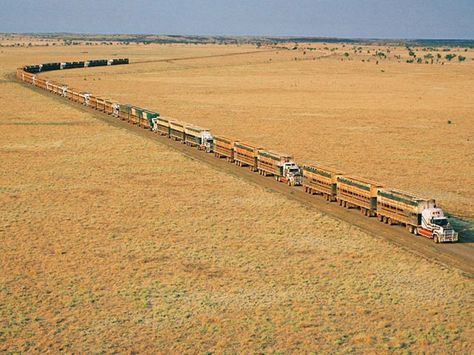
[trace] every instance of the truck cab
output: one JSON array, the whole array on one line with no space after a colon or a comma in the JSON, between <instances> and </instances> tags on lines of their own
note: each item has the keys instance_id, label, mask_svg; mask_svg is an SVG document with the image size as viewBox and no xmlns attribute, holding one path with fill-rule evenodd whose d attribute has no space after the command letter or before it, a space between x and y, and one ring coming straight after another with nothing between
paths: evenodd
<instances>
[{"instance_id":1,"label":"truck cab","mask_svg":"<svg viewBox=\"0 0 474 355\"><path fill-rule=\"evenodd\" d=\"M454 242L458 241L458 234L453 228L444 214L443 210L439 208L427 208L422 211L421 221L421 225L418 229L418 234L422 235L426 237L431 238L437 243L444 242Z\"/></svg>"},{"instance_id":2,"label":"truck cab","mask_svg":"<svg viewBox=\"0 0 474 355\"><path fill-rule=\"evenodd\" d=\"M284 162L282 171L283 173L283 177L287 179L288 185L293 186L301 186L303 181L303 178L302 173L300 168L297 164L292 161Z\"/></svg>"},{"instance_id":3,"label":"truck cab","mask_svg":"<svg viewBox=\"0 0 474 355\"><path fill-rule=\"evenodd\" d=\"M201 136L203 149L205 152L210 153L214 151L214 145L213 138L212 134L208 131L203 131Z\"/></svg>"}]
</instances>

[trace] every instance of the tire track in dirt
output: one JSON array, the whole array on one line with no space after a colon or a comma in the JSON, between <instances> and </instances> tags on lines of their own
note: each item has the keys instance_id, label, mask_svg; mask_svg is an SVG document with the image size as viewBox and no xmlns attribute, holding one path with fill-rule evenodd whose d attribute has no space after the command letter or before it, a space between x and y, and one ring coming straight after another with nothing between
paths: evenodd
<instances>
[{"instance_id":1,"label":"tire track in dirt","mask_svg":"<svg viewBox=\"0 0 474 355\"><path fill-rule=\"evenodd\" d=\"M16 82L14 74L10 74L9 79L19 85L26 87L35 92L55 100L59 103L68 105L82 111L90 114L94 117L116 128L125 129L131 133L165 146L184 155L189 158L205 164L214 169L224 172L271 191L280 193L288 198L296 201L308 208L314 208L319 212L348 223L371 235L376 239L384 239L402 248L407 251L437 263L433 268L433 272L437 272L437 267L447 266L456 268L462 271L467 277L474 278L474 241L472 235L462 236L462 241L454 244L436 244L431 240L419 236L415 237L400 226L389 226L381 223L376 219L363 216L355 209L344 209L319 197L306 194L301 187L290 187L271 178L265 178L247 169L239 167L222 159L217 159L212 155L172 140L90 108L70 101L38 88L22 83Z\"/></svg>"},{"instance_id":2,"label":"tire track in dirt","mask_svg":"<svg viewBox=\"0 0 474 355\"><path fill-rule=\"evenodd\" d=\"M151 60L134 61L127 65L132 65L148 63L163 62L170 62L186 60L190 60L203 59L223 57L238 56L243 55L263 53L275 52L279 50L274 49L264 50L251 51L239 52L220 54L201 56L183 57L167 58Z\"/></svg>"}]
</instances>

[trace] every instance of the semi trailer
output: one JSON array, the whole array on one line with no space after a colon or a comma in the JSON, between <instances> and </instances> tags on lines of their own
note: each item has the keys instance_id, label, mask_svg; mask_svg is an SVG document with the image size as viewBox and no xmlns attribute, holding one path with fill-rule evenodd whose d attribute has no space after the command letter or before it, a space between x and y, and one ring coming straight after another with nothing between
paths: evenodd
<instances>
[{"instance_id":1,"label":"semi trailer","mask_svg":"<svg viewBox=\"0 0 474 355\"><path fill-rule=\"evenodd\" d=\"M303 176L303 186L306 193L313 194L320 194L328 201L336 201L337 193L337 177L344 175L340 170L333 168L324 166L320 164L307 164L302 166Z\"/></svg>"},{"instance_id":2,"label":"semi trailer","mask_svg":"<svg viewBox=\"0 0 474 355\"><path fill-rule=\"evenodd\" d=\"M227 161L232 162L234 162L234 145L236 141L230 138L223 136L217 135L219 136L214 136L214 153L217 158L225 157Z\"/></svg>"},{"instance_id":3,"label":"semi trailer","mask_svg":"<svg viewBox=\"0 0 474 355\"><path fill-rule=\"evenodd\" d=\"M129 121L129 118L131 110L131 105L127 104L121 104L120 106L119 113L119 117L120 119L125 121Z\"/></svg>"},{"instance_id":4,"label":"semi trailer","mask_svg":"<svg viewBox=\"0 0 474 355\"><path fill-rule=\"evenodd\" d=\"M337 176L337 200L340 206L348 208L359 208L363 214L370 217L376 215L377 203L377 192L384 186L368 179L357 177L344 175L344 176Z\"/></svg>"},{"instance_id":5,"label":"semi trailer","mask_svg":"<svg viewBox=\"0 0 474 355\"><path fill-rule=\"evenodd\" d=\"M97 104L96 108L97 110L105 112L105 103L106 99L102 98L97 98Z\"/></svg>"},{"instance_id":6,"label":"semi trailer","mask_svg":"<svg viewBox=\"0 0 474 355\"><path fill-rule=\"evenodd\" d=\"M142 109L138 107L132 106L130 111L129 120L132 124L137 124L138 126L140 122L140 118L142 115L143 109Z\"/></svg>"},{"instance_id":7,"label":"semi trailer","mask_svg":"<svg viewBox=\"0 0 474 355\"><path fill-rule=\"evenodd\" d=\"M170 124L169 119L168 119L164 117L157 117L156 121L156 125L154 129L156 133L157 132L161 135L170 137Z\"/></svg>"},{"instance_id":8,"label":"semi trailer","mask_svg":"<svg viewBox=\"0 0 474 355\"><path fill-rule=\"evenodd\" d=\"M185 142L185 123L173 120L171 121L170 122L170 136L173 140L180 141L183 143Z\"/></svg>"},{"instance_id":9,"label":"semi trailer","mask_svg":"<svg viewBox=\"0 0 474 355\"><path fill-rule=\"evenodd\" d=\"M246 166L250 167L250 170L254 171L258 171L258 151L264 149L258 146L238 141L240 142L234 142L233 148L234 152L234 160L237 166Z\"/></svg>"}]
</instances>

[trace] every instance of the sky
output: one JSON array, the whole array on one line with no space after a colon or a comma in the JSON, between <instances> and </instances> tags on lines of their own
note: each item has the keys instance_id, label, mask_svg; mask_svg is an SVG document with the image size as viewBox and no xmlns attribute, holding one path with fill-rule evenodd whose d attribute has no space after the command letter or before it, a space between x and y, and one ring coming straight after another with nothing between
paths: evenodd
<instances>
[{"instance_id":1,"label":"sky","mask_svg":"<svg viewBox=\"0 0 474 355\"><path fill-rule=\"evenodd\" d=\"M431 39L474 39L474 0L239 0L37 0L0 0L0 32L42 32L156 34L197 35L246 35L269 36L304 36L362 38L390 38L405 39L416 38Z\"/></svg>"}]
</instances>

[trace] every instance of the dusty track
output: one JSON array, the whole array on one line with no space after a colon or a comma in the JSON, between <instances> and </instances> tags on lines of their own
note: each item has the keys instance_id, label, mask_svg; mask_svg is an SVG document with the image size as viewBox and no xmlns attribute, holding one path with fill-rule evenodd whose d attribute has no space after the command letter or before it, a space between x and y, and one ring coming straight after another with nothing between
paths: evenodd
<instances>
[{"instance_id":1,"label":"dusty track","mask_svg":"<svg viewBox=\"0 0 474 355\"><path fill-rule=\"evenodd\" d=\"M457 268L464 272L470 277L474 277L474 239L472 235L462 235L462 241L456 244L436 244L431 240L411 235L403 227L383 225L374 218L363 217L357 210L349 210L341 208L334 203L327 202L318 196L312 196L305 194L302 188L289 187L270 178L261 176L245 168L238 167L214 156L203 152L136 126L95 110L67 100L63 98L29 85L18 83L38 93L56 100L61 103L73 106L115 127L125 129L132 133L153 141L157 144L161 144L181 153L191 159L200 161L215 169L221 170L252 183L282 194L289 198L297 201L306 207L313 208L332 217L339 219L359 228L377 238L383 238L403 248L408 251L437 262L440 264ZM13 75L8 78L17 83Z\"/></svg>"},{"instance_id":2,"label":"dusty track","mask_svg":"<svg viewBox=\"0 0 474 355\"><path fill-rule=\"evenodd\" d=\"M151 60L135 61L131 63L127 64L129 65L142 64L146 63L169 62L188 60L203 59L223 57L243 55L254 54L256 53L275 52L279 50L273 49L270 50L249 51L243 52L237 52L222 54L220 54L201 56L184 57L168 58Z\"/></svg>"}]
</instances>

